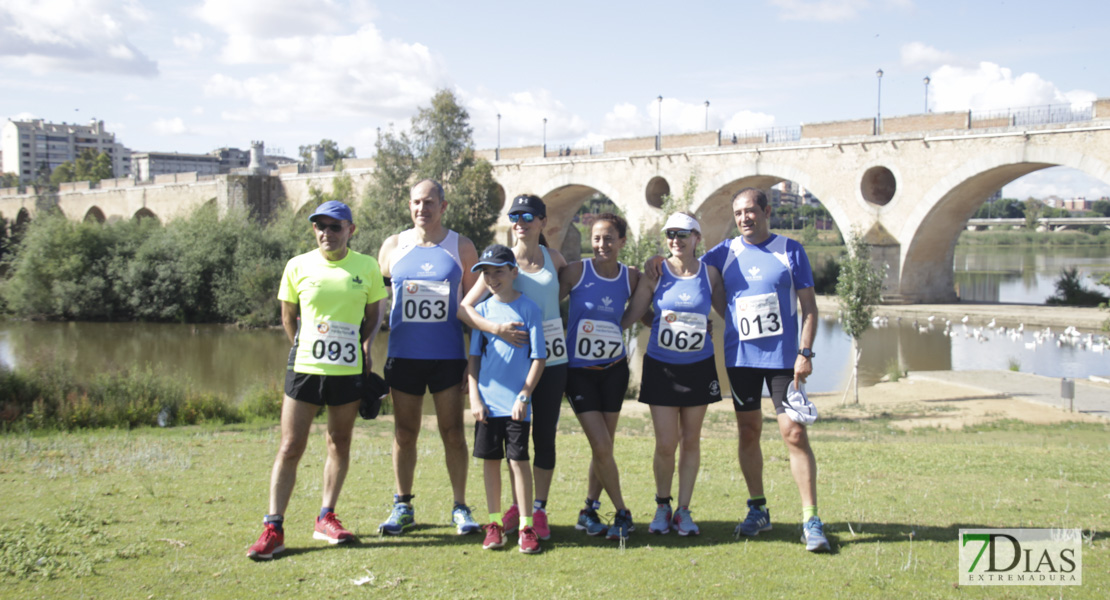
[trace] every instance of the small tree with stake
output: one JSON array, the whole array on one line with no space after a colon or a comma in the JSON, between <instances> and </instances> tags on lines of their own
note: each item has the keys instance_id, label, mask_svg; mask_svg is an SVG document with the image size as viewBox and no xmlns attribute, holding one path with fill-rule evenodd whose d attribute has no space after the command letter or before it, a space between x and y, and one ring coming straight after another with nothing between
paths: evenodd
<instances>
[{"instance_id":1,"label":"small tree with stake","mask_svg":"<svg viewBox=\"0 0 1110 600\"><path fill-rule=\"evenodd\" d=\"M848 255L840 264L840 270L836 290L842 313L842 327L847 334L852 337L854 354L852 381L855 387L855 402L858 403L858 370L862 349L860 341L864 333L871 327L875 306L881 299L883 272L871 263L869 246L857 232L853 231L847 241Z\"/></svg>"}]
</instances>

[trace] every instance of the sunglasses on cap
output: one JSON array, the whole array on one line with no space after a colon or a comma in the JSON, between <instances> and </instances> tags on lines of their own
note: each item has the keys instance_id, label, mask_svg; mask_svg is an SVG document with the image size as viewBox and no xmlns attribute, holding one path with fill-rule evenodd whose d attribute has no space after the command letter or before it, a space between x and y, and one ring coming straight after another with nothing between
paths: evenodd
<instances>
[{"instance_id":1,"label":"sunglasses on cap","mask_svg":"<svg viewBox=\"0 0 1110 600\"><path fill-rule=\"evenodd\" d=\"M526 223L530 223L534 221L536 217L533 213L516 213L508 216L510 222L514 224L522 220Z\"/></svg>"},{"instance_id":2,"label":"sunglasses on cap","mask_svg":"<svg viewBox=\"0 0 1110 600\"><path fill-rule=\"evenodd\" d=\"M314 221L313 224L316 229L321 232L329 230L333 232L338 233L342 232L343 228L342 223L325 224L318 221Z\"/></svg>"},{"instance_id":3,"label":"sunglasses on cap","mask_svg":"<svg viewBox=\"0 0 1110 600\"><path fill-rule=\"evenodd\" d=\"M694 231L687 229L670 229L665 231L666 239L685 239L689 237Z\"/></svg>"}]
</instances>

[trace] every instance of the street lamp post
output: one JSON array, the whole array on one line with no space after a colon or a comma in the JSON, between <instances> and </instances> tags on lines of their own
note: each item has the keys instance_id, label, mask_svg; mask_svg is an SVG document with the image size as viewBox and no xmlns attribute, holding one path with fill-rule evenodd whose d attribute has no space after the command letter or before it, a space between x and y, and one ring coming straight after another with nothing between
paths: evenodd
<instances>
[{"instance_id":1,"label":"street lamp post","mask_svg":"<svg viewBox=\"0 0 1110 600\"><path fill-rule=\"evenodd\" d=\"M495 156L495 160L500 160L500 134L501 114L497 112L497 146Z\"/></svg>"},{"instance_id":2,"label":"street lamp post","mask_svg":"<svg viewBox=\"0 0 1110 600\"><path fill-rule=\"evenodd\" d=\"M543 120L543 144L542 148L543 152L543 156L546 158L547 154L546 153L546 127L548 118L544 117Z\"/></svg>"},{"instance_id":3,"label":"street lamp post","mask_svg":"<svg viewBox=\"0 0 1110 600\"><path fill-rule=\"evenodd\" d=\"M883 72L881 68L876 71L878 86L877 113L876 119L875 132L877 134L881 133L881 81L883 74Z\"/></svg>"},{"instance_id":4,"label":"street lamp post","mask_svg":"<svg viewBox=\"0 0 1110 600\"><path fill-rule=\"evenodd\" d=\"M660 94L657 99L658 101L658 108L657 112L658 120L658 128L656 142L656 149L657 151L661 150L661 110L663 98Z\"/></svg>"},{"instance_id":5,"label":"street lamp post","mask_svg":"<svg viewBox=\"0 0 1110 600\"><path fill-rule=\"evenodd\" d=\"M929 113L929 107L928 103L929 95L929 85L931 81L930 77L926 76L923 81L925 88L925 113Z\"/></svg>"},{"instance_id":6,"label":"street lamp post","mask_svg":"<svg viewBox=\"0 0 1110 600\"><path fill-rule=\"evenodd\" d=\"M705 108L705 131L709 131L708 127L708 123L709 109L710 103L707 99L704 104Z\"/></svg>"}]
</instances>

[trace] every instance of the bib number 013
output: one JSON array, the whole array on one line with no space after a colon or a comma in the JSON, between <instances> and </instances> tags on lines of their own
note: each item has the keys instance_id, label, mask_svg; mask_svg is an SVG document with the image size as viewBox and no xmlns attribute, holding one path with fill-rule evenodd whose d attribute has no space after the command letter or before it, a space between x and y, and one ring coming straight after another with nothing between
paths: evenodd
<instances>
[{"instance_id":1,"label":"bib number 013","mask_svg":"<svg viewBox=\"0 0 1110 600\"><path fill-rule=\"evenodd\" d=\"M738 298L735 305L736 325L740 340L748 340L781 335L783 328L779 307L777 293L770 293L756 296Z\"/></svg>"}]
</instances>

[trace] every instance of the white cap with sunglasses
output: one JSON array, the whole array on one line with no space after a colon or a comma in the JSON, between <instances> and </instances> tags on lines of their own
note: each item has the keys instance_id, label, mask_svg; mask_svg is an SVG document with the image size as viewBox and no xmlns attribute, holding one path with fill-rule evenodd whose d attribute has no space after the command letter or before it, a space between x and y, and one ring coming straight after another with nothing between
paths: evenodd
<instances>
[{"instance_id":1,"label":"white cap with sunglasses","mask_svg":"<svg viewBox=\"0 0 1110 600\"><path fill-rule=\"evenodd\" d=\"M701 235L700 225L697 220L690 216L683 213L673 213L668 218L662 229L663 231L672 230L683 230L694 231Z\"/></svg>"}]
</instances>

